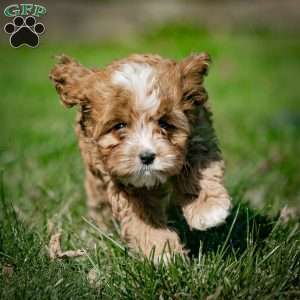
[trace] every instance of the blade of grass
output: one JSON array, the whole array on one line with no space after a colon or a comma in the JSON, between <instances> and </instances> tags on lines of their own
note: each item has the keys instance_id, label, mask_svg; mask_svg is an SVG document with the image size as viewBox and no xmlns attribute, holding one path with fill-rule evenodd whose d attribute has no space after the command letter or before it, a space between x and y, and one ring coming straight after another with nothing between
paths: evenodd
<instances>
[{"instance_id":1,"label":"blade of grass","mask_svg":"<svg viewBox=\"0 0 300 300\"><path fill-rule=\"evenodd\" d=\"M121 250L125 252L126 252L126 248L119 243L113 239L99 228L95 225L86 219L87 218L82 217L82 219L96 231L100 234L100 236L104 237L116 246Z\"/></svg>"},{"instance_id":2,"label":"blade of grass","mask_svg":"<svg viewBox=\"0 0 300 300\"><path fill-rule=\"evenodd\" d=\"M235 215L235 216L233 220L227 235L222 247L221 248L220 253L220 257L224 257L223 256L225 252L226 246L228 242L230 237L235 224L239 213L240 207L240 205L238 205Z\"/></svg>"}]
</instances>

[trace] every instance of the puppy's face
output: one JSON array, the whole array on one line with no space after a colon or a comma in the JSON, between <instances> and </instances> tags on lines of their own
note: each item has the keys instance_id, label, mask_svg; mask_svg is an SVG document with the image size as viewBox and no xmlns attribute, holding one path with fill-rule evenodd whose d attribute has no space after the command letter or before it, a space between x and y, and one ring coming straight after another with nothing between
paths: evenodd
<instances>
[{"instance_id":1,"label":"puppy's face","mask_svg":"<svg viewBox=\"0 0 300 300\"><path fill-rule=\"evenodd\" d=\"M156 56L149 56L135 55L127 59L116 62L102 70L92 71L64 57L62 62L52 71L51 77L54 81L64 103L69 106L79 104L82 108L82 116L81 123L83 132L92 139L97 146L97 158L102 161L107 171L115 178L125 184L129 184L138 187L145 187L150 188L166 181L167 178L180 172L185 161L186 147L192 124L192 119L194 108L206 100L206 93L202 86L203 76L206 72L209 58L205 53L200 55L192 56L179 63Z\"/></svg>"}]
</instances>

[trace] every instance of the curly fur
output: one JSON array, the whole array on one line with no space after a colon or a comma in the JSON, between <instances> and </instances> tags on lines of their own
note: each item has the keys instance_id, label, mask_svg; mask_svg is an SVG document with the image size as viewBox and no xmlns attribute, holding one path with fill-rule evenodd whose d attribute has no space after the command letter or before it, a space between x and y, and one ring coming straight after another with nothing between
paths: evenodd
<instances>
[{"instance_id":1,"label":"curly fur","mask_svg":"<svg viewBox=\"0 0 300 300\"><path fill-rule=\"evenodd\" d=\"M149 256L154 247L157 260L164 251L165 258L174 252L184 253L184 248L176 232L168 228L166 211L169 206L174 205L181 207L184 217L191 228L202 230L218 225L225 221L230 209L230 198L223 183L224 166L212 126L211 115L207 102L208 97L203 82L208 70L210 59L206 53L201 53L186 58L179 62L154 55L133 55L128 58L116 61L102 69L96 70L88 69L72 59L65 56L59 57L59 61L51 71L50 76L65 107L79 106L76 129L80 148L86 171L85 183L91 215L103 228L107 228L112 215L121 223L122 235L131 247L138 250ZM144 165L139 159L140 154L145 150L155 152L155 160L150 164Z\"/></svg>"}]
</instances>

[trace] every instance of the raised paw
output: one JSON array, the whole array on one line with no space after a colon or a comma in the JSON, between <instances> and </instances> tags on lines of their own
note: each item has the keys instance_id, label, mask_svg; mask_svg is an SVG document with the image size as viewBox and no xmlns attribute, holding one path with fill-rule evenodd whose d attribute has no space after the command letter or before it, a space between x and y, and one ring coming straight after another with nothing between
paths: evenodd
<instances>
[{"instance_id":1,"label":"raised paw","mask_svg":"<svg viewBox=\"0 0 300 300\"><path fill-rule=\"evenodd\" d=\"M209 228L217 226L225 222L226 219L229 214L230 210L230 201L227 197L223 199L208 199L205 201L195 201L190 203L183 207L183 213L189 226L192 228L204 231Z\"/></svg>"},{"instance_id":2,"label":"raised paw","mask_svg":"<svg viewBox=\"0 0 300 300\"><path fill-rule=\"evenodd\" d=\"M13 23L7 23L4 28L4 31L9 34L11 34L10 39L10 43L12 47L16 48L21 46L26 45L30 47L37 47L39 43L39 35L43 33L45 29L44 25L41 23L36 23L34 16L28 16L24 21L24 17L18 16L14 18Z\"/></svg>"}]
</instances>

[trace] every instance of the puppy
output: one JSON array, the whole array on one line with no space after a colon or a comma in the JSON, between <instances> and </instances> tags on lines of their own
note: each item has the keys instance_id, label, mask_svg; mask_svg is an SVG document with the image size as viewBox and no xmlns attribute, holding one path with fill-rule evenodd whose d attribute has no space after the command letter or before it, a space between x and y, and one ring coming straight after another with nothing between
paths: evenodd
<instances>
[{"instance_id":1,"label":"puppy","mask_svg":"<svg viewBox=\"0 0 300 300\"><path fill-rule=\"evenodd\" d=\"M115 61L103 69L95 70L87 68L67 56L59 56L59 61L51 71L50 76L65 107L79 106L76 127L76 132L86 172L85 184L91 216L95 219L102 228L106 228L112 215L120 222L122 236L133 249L139 250L148 257L154 249L154 258L167 257L174 253L185 253L184 248L176 232L167 227L167 209L172 205L180 207L187 222L192 229L205 230L224 222L230 210L230 198L223 183L223 175L224 167L211 122L211 114L207 104L208 96L203 84L210 62L209 56L204 52L186 58L178 62L155 55L133 55L125 59Z\"/></svg>"}]
</instances>

